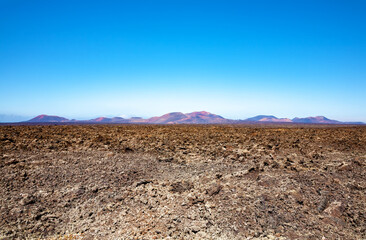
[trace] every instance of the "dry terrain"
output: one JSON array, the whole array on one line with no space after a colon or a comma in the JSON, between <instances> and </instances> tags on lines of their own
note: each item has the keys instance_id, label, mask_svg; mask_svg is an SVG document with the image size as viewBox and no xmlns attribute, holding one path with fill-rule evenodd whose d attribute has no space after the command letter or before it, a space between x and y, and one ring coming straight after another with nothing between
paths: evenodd
<instances>
[{"instance_id":1,"label":"dry terrain","mask_svg":"<svg viewBox=\"0 0 366 240\"><path fill-rule=\"evenodd\" d=\"M0 126L0 239L320 239L366 239L366 127L358 126L288 125L141 125L68 125L46 126Z\"/></svg>"}]
</instances>

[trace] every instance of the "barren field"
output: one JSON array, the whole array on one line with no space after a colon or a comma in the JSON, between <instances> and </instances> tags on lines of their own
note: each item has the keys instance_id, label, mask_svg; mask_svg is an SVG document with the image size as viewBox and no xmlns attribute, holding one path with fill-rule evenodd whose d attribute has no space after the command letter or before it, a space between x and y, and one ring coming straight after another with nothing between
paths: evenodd
<instances>
[{"instance_id":1,"label":"barren field","mask_svg":"<svg viewBox=\"0 0 366 240\"><path fill-rule=\"evenodd\" d=\"M234 239L366 239L366 127L275 125L271 126L205 125L173 125L169 126L149 125L62 125L58 126L0 126L0 239Z\"/></svg>"}]
</instances>

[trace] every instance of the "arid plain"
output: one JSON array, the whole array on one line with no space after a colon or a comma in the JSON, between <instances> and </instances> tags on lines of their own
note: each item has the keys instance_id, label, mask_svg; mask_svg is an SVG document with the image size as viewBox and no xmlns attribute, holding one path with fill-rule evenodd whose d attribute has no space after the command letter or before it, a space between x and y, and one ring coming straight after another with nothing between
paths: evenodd
<instances>
[{"instance_id":1,"label":"arid plain","mask_svg":"<svg viewBox=\"0 0 366 240\"><path fill-rule=\"evenodd\" d=\"M0 239L202 239L366 239L366 233L366 126L294 125L84 125L0 126Z\"/></svg>"}]
</instances>

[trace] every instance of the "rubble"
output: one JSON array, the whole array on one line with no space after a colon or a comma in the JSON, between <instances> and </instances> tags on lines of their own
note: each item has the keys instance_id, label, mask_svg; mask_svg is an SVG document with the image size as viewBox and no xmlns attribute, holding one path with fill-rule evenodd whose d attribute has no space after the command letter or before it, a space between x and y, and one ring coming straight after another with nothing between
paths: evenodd
<instances>
[{"instance_id":1,"label":"rubble","mask_svg":"<svg viewBox=\"0 0 366 240\"><path fill-rule=\"evenodd\" d=\"M366 187L366 127L343 127L288 125L270 125L262 127L230 125L153 125L72 125L68 126L0 126L0 239L125 239L332 239L366 239L366 201L364 191Z\"/></svg>"}]
</instances>

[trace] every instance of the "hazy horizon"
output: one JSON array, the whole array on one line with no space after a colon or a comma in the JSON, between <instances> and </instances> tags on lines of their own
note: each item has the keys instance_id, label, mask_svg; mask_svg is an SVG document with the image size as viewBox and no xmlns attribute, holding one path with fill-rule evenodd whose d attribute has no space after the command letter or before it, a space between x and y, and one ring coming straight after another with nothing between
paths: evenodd
<instances>
[{"instance_id":1,"label":"hazy horizon","mask_svg":"<svg viewBox=\"0 0 366 240\"><path fill-rule=\"evenodd\" d=\"M41 114L56 115L72 119L88 119L101 116L112 117L116 116L129 117L136 116L147 118L173 112L207 111L231 119L243 119L259 115L271 115L292 118L296 117L321 116L341 121L366 121L366 1L163 1L152 1L0 1L0 111L0 120L7 118L27 120Z\"/></svg>"},{"instance_id":2,"label":"hazy horizon","mask_svg":"<svg viewBox=\"0 0 366 240\"><path fill-rule=\"evenodd\" d=\"M111 118L117 117L121 117L125 119L129 119L135 117L139 117L143 119L148 119L154 117L159 117L166 114L175 113L173 112L168 112L170 113L166 113L158 115L147 116L127 115L96 115L88 117L83 117L79 118L75 117L71 117L63 116L55 114L40 114L36 116L26 116L12 115L0 114L0 123L9 123L24 122L43 115L51 116L64 117L69 120L75 120L82 121L86 120L86 121L102 117ZM279 119L287 119L301 118L316 117L325 117L331 120L336 120L340 121L339 119L333 119L329 118L326 116L319 115L305 116L296 116L292 117L284 116L275 116L272 114L259 114L251 116L249 116L234 118L227 117L219 114L216 114L227 119L232 120L245 120L249 118L260 116L273 116L278 118ZM347 121L341 121L342 122L349 122L358 123L363 121L355 121L351 120ZM201 111L192 111L190 112L183 112L181 113L187 114L195 112L203 112ZM215 114L211 112L209 113Z\"/></svg>"}]
</instances>

